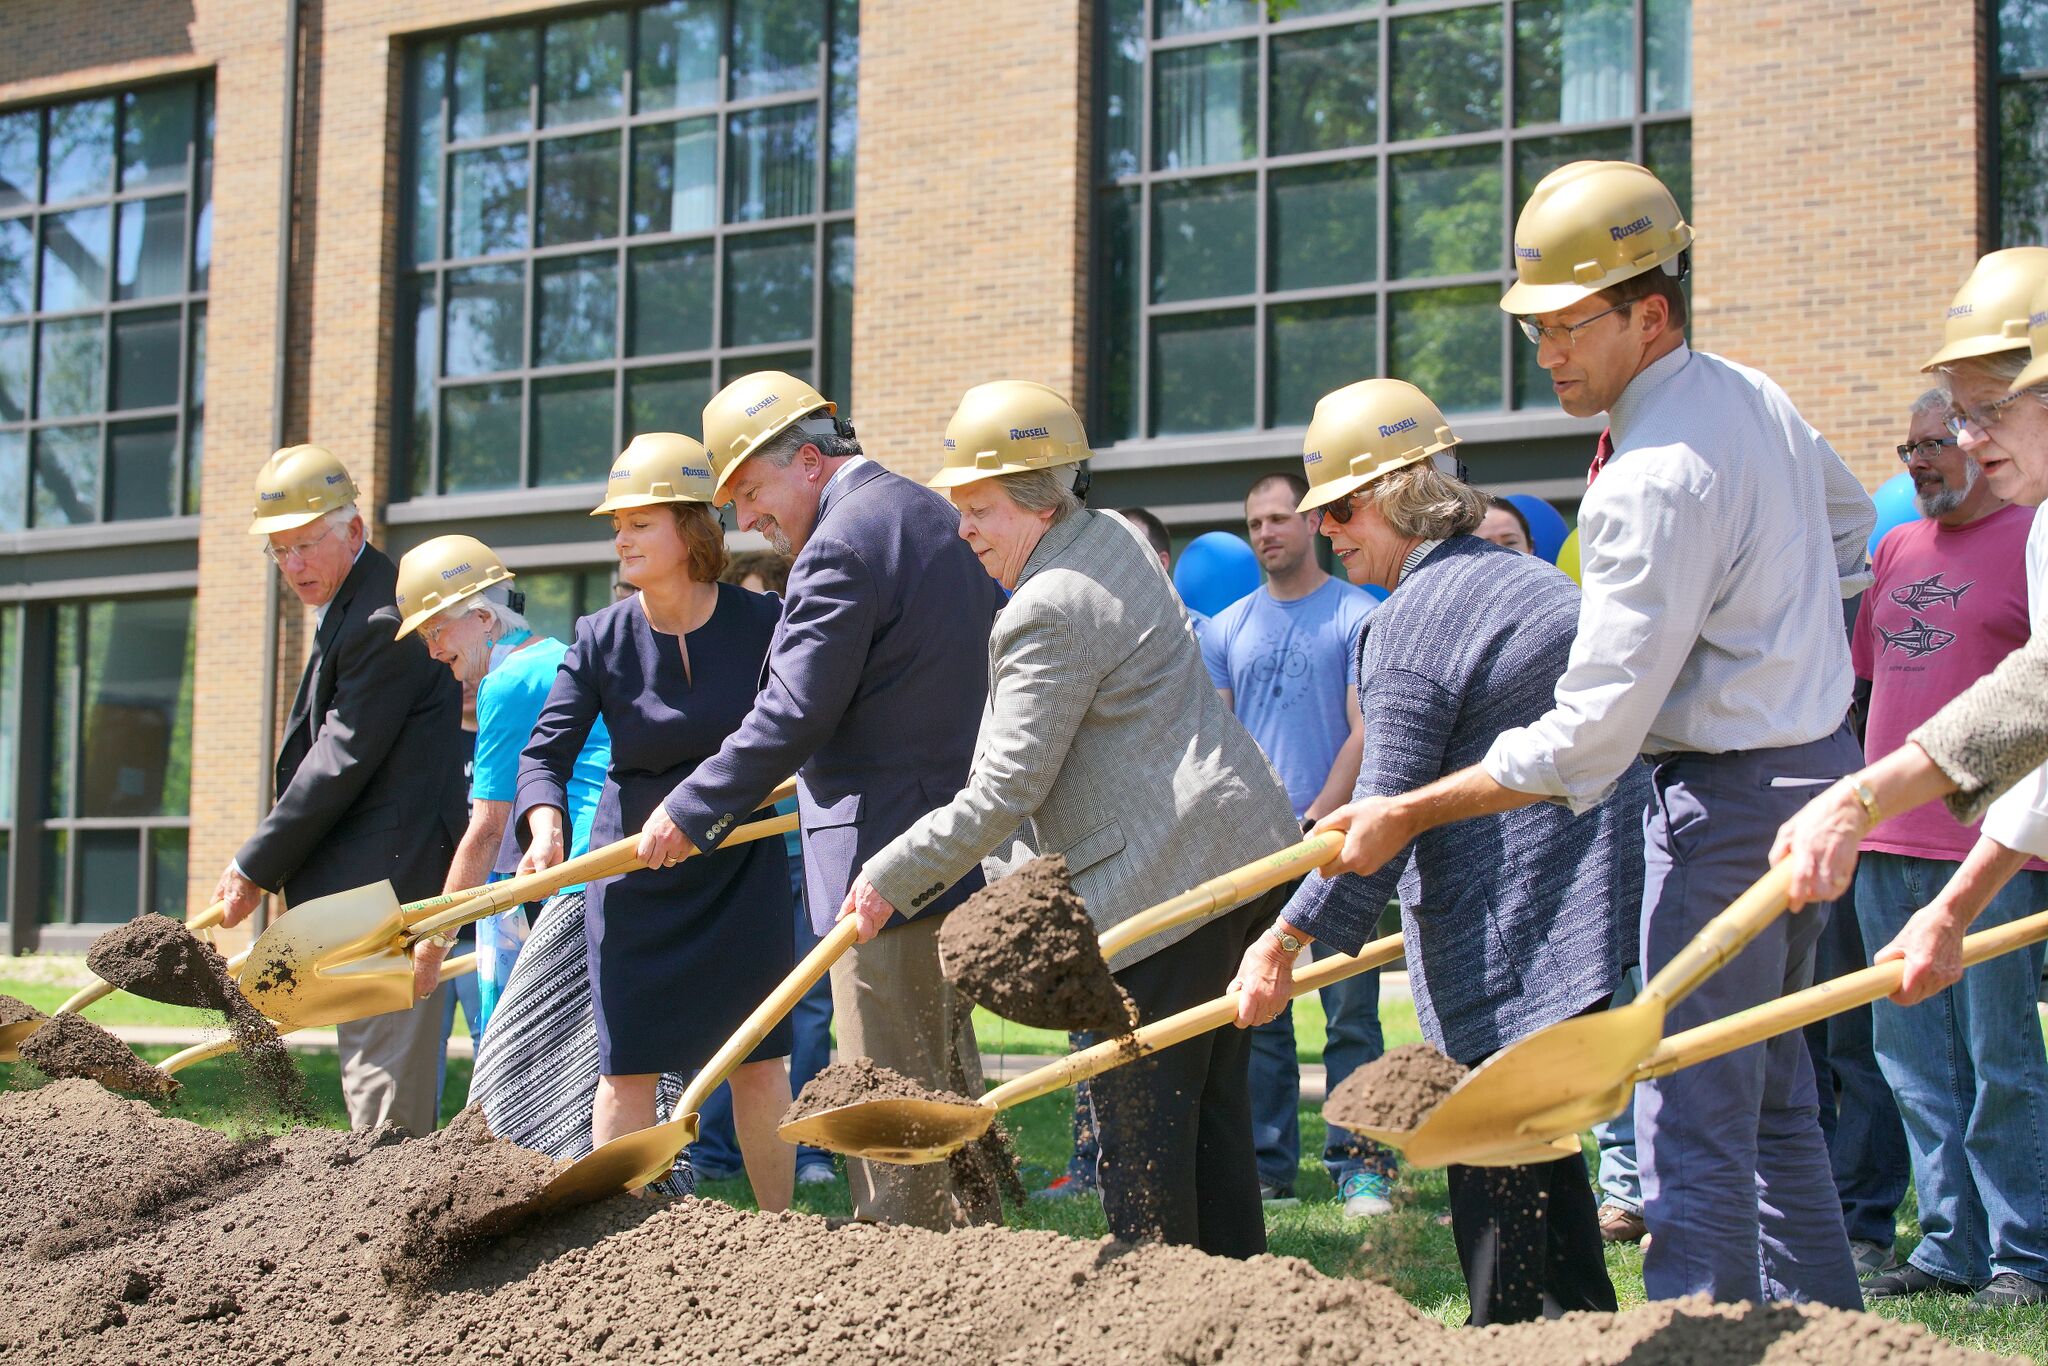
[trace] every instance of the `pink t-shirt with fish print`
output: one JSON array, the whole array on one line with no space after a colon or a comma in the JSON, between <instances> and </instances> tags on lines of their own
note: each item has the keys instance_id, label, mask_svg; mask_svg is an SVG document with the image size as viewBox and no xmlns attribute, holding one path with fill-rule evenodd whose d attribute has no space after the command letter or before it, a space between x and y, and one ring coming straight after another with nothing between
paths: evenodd
<instances>
[{"instance_id":1,"label":"pink t-shirt with fish print","mask_svg":"<svg viewBox=\"0 0 2048 1366\"><path fill-rule=\"evenodd\" d=\"M1873 684L1864 748L1873 761L1899 747L1908 734L2030 638L2024 547L2036 513L2033 508L2010 505L1965 527L1950 528L1925 518L1895 528L1880 542L1873 557L1874 583L1864 596L1852 636L1852 661L1856 676ZM1862 849L1959 862L1975 841L1978 827L1960 825L1938 801L1884 821L1864 839ZM2031 860L2028 868L2048 868L2041 860Z\"/></svg>"}]
</instances>

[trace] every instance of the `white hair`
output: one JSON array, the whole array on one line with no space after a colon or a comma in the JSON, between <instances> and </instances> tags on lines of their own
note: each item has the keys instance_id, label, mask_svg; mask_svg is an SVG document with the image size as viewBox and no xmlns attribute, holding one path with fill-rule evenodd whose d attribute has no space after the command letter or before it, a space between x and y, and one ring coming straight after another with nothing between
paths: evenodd
<instances>
[{"instance_id":1,"label":"white hair","mask_svg":"<svg viewBox=\"0 0 2048 1366\"><path fill-rule=\"evenodd\" d=\"M329 525L338 529L345 529L352 520L361 516L357 502L351 501L321 515L321 520Z\"/></svg>"},{"instance_id":2,"label":"white hair","mask_svg":"<svg viewBox=\"0 0 2048 1366\"><path fill-rule=\"evenodd\" d=\"M485 588L466 602L467 612L484 616L494 636L501 638L516 631L531 630L530 624L522 614L513 610L508 604L509 590L501 583Z\"/></svg>"}]
</instances>

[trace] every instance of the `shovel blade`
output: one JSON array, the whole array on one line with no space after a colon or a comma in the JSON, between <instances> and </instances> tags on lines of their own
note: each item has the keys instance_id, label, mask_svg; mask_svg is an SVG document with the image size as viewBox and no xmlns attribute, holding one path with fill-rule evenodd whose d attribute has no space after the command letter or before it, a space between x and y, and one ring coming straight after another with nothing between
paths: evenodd
<instances>
[{"instance_id":1,"label":"shovel blade","mask_svg":"<svg viewBox=\"0 0 2048 1366\"><path fill-rule=\"evenodd\" d=\"M405 927L402 909L389 882L381 882L305 902L279 917L251 947L238 981L246 997L264 1014L285 1030L335 1024L411 1007L413 1002L411 962L397 942Z\"/></svg>"},{"instance_id":2,"label":"shovel blade","mask_svg":"<svg viewBox=\"0 0 2048 1366\"><path fill-rule=\"evenodd\" d=\"M0 1027L0 1062L11 1063L20 1063L19 1045L42 1025L47 1017L38 1012L33 1017Z\"/></svg>"},{"instance_id":3,"label":"shovel blade","mask_svg":"<svg viewBox=\"0 0 2048 1366\"><path fill-rule=\"evenodd\" d=\"M780 1126L778 1134L785 1142L806 1144L865 1159L901 1165L917 1165L942 1160L987 1133L997 1111L993 1106L920 1099L875 1099L824 1110Z\"/></svg>"},{"instance_id":4,"label":"shovel blade","mask_svg":"<svg viewBox=\"0 0 2048 1366\"><path fill-rule=\"evenodd\" d=\"M544 1208L574 1207L638 1189L668 1173L680 1153L697 1139L699 1116L693 1112L665 1123L614 1138L560 1169L544 1189L540 1199Z\"/></svg>"}]
</instances>

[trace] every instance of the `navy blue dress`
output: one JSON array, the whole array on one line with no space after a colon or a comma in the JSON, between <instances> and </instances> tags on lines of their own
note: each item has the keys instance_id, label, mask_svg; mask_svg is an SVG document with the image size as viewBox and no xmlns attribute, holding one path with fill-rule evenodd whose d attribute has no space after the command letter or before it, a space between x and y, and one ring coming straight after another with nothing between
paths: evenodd
<instances>
[{"instance_id":1,"label":"navy blue dress","mask_svg":"<svg viewBox=\"0 0 2048 1366\"><path fill-rule=\"evenodd\" d=\"M609 1076L699 1069L789 972L794 964L794 915L783 839L770 838L698 855L669 868L640 870L591 884L584 908L601 1072ZM677 637L653 630L636 595L581 619L521 761L514 818L522 825L533 805L564 806L564 786L592 722L601 714L612 739L611 769L594 818L592 849L639 831L658 804L735 730L752 707L780 608L779 599L720 584L713 613L687 637L691 674L686 674ZM792 1031L785 1018L748 1060L787 1056Z\"/></svg>"}]
</instances>

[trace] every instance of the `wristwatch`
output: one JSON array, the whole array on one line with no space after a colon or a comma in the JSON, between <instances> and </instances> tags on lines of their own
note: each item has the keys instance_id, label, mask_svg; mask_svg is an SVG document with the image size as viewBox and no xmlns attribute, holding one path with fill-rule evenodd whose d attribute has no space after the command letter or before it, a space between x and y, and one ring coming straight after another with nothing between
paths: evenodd
<instances>
[{"instance_id":1,"label":"wristwatch","mask_svg":"<svg viewBox=\"0 0 2048 1366\"><path fill-rule=\"evenodd\" d=\"M1872 828L1881 823L1882 819L1877 798L1873 788L1860 774L1850 774L1842 780L1846 787L1862 806Z\"/></svg>"},{"instance_id":2,"label":"wristwatch","mask_svg":"<svg viewBox=\"0 0 2048 1366\"><path fill-rule=\"evenodd\" d=\"M1306 941L1289 932L1276 922L1267 932L1268 936L1274 940L1285 953L1291 956L1299 954L1307 945Z\"/></svg>"}]
</instances>

